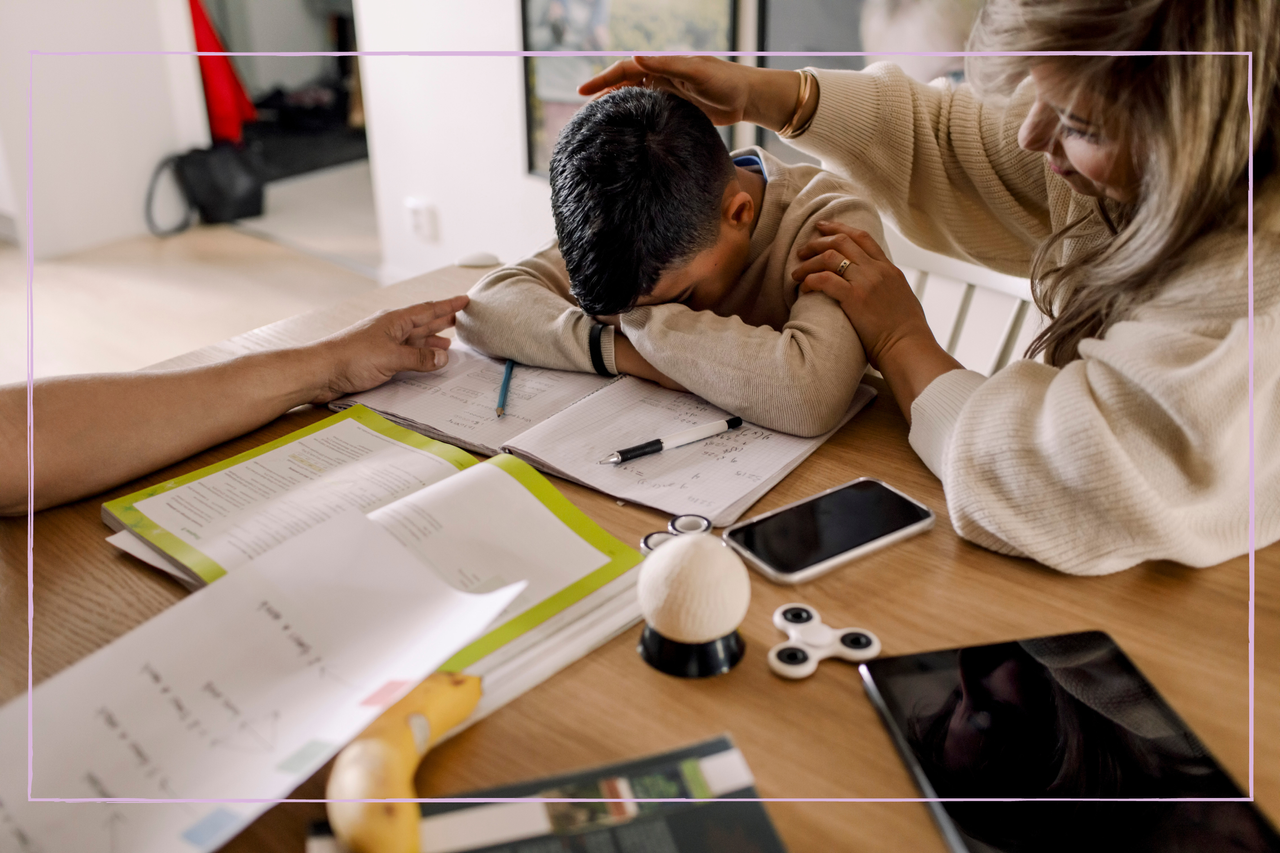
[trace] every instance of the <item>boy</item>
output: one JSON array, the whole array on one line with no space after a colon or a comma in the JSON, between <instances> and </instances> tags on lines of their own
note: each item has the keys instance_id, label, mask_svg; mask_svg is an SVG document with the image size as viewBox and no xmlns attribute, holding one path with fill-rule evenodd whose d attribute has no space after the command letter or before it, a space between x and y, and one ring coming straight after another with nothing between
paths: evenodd
<instances>
[{"instance_id":1,"label":"boy","mask_svg":"<svg viewBox=\"0 0 1280 853\"><path fill-rule=\"evenodd\" d=\"M835 427L848 408L866 366L863 348L837 303L820 293L801 294L789 273L799 264L795 252L815 235L818 220L841 221L866 231L884 246L880 219L848 183L814 166L787 166L756 147L729 154L709 119L695 105L664 91L626 87L585 105L561 132L551 162L552 205L558 238L524 261L491 272L469 292L470 306L456 318L459 338L482 352L536 366L637 376L691 391L735 415L765 427L804 436L817 436Z\"/></svg>"}]
</instances>

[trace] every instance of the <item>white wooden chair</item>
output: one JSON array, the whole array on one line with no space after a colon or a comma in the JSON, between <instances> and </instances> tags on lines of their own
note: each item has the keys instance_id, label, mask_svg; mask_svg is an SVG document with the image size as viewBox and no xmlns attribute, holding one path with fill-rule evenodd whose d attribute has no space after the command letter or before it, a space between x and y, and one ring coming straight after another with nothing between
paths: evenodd
<instances>
[{"instance_id":1,"label":"white wooden chair","mask_svg":"<svg viewBox=\"0 0 1280 853\"><path fill-rule=\"evenodd\" d=\"M886 226L886 239L894 263L902 269L923 307L930 326L940 344L967 368L989 376L1012 360L1020 359L1027 346L1042 327L1044 318L1033 303L1028 281L921 249L893 229Z\"/></svg>"}]
</instances>

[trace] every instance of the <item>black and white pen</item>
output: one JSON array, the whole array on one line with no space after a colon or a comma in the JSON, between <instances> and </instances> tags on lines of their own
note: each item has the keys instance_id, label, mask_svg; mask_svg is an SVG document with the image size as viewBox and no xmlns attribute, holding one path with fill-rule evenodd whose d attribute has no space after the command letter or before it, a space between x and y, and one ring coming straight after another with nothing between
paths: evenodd
<instances>
[{"instance_id":1,"label":"black and white pen","mask_svg":"<svg viewBox=\"0 0 1280 853\"><path fill-rule=\"evenodd\" d=\"M742 418L735 416L727 419L713 422L695 427L638 445L618 450L597 464L619 464L637 458L698 441L735 429L743 424Z\"/></svg>"}]
</instances>

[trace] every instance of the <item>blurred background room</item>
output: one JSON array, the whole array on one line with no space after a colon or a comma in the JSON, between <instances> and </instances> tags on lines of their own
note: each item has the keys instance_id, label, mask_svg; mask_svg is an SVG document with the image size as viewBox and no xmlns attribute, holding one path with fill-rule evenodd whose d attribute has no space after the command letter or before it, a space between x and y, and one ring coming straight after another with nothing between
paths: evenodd
<instances>
[{"instance_id":1,"label":"blurred background room","mask_svg":"<svg viewBox=\"0 0 1280 853\"><path fill-rule=\"evenodd\" d=\"M960 50L982 0L479 0L467 3L430 0L7 0L0 37L0 383L27 376L27 257L34 259L33 375L140 368L271 322L441 267L481 251L512 261L554 236L545 168L556 133L582 102L575 87L609 61L599 57L343 55L196 57L186 52L216 44L233 53L605 51L690 51L876 52ZM210 223L190 209L178 182L183 176L231 205L228 221ZM963 77L962 57L891 57L919 79ZM758 144L787 161L803 159L773 134L742 126L724 130L730 147ZM875 56L742 57L785 69L813 65L858 69Z\"/></svg>"}]
</instances>

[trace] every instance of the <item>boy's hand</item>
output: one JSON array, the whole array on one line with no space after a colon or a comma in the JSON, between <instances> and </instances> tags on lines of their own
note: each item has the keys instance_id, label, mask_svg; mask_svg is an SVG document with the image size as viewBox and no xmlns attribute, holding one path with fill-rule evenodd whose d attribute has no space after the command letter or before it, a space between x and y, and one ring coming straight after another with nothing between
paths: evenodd
<instances>
[{"instance_id":1,"label":"boy's hand","mask_svg":"<svg viewBox=\"0 0 1280 853\"><path fill-rule=\"evenodd\" d=\"M685 392L685 388L655 368L637 351L632 343L622 333L615 333L614 342L614 354L615 366L619 373L634 376L654 382L668 389Z\"/></svg>"}]
</instances>

